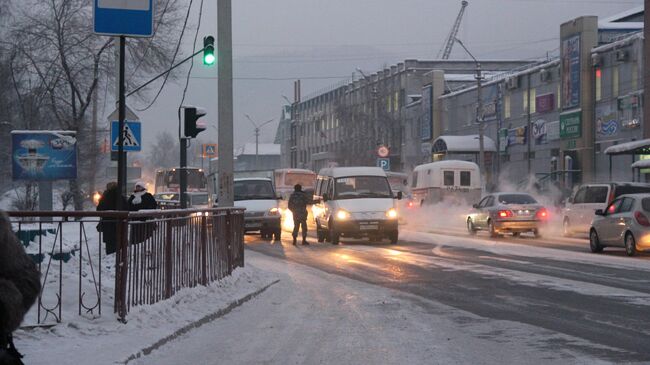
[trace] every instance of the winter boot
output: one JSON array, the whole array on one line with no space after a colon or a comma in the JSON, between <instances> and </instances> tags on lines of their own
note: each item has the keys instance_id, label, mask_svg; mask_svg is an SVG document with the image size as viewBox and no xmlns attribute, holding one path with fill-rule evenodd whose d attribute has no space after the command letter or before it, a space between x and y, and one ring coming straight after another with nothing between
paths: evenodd
<instances>
[{"instance_id":1,"label":"winter boot","mask_svg":"<svg viewBox=\"0 0 650 365\"><path fill-rule=\"evenodd\" d=\"M296 246L297 244L297 238L295 237L293 237L293 245Z\"/></svg>"}]
</instances>

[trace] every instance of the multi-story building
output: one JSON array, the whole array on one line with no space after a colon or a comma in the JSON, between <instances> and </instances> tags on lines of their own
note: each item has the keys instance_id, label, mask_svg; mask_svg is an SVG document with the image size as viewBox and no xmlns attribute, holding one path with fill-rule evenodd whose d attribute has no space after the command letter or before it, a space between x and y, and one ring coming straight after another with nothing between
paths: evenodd
<instances>
[{"instance_id":1,"label":"multi-story building","mask_svg":"<svg viewBox=\"0 0 650 365\"><path fill-rule=\"evenodd\" d=\"M302 101L294 104L295 151L296 157L290 167L299 167L317 170L323 167L333 165L375 165L377 161L376 149L381 145L389 147L392 169L398 171L403 170L409 157L414 157L414 152L405 146L407 106L421 98L423 85L432 85L431 97L440 95L452 87L457 87L470 76L474 69L474 63L470 61L445 60L429 61L406 60L406 61L348 83L337 85L324 92L306 98ZM483 63L486 73L492 74L524 65L525 61L488 61ZM432 135L432 126L428 124L428 133ZM283 143L288 143L292 138L284 138ZM447 81L441 75L449 75ZM434 73L440 69L443 73Z\"/></svg>"}]
</instances>

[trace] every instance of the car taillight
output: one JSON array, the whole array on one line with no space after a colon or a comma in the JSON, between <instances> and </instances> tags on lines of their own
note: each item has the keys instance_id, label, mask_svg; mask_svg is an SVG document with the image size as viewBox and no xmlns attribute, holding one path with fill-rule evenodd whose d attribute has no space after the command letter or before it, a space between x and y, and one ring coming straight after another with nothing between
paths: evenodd
<instances>
[{"instance_id":1,"label":"car taillight","mask_svg":"<svg viewBox=\"0 0 650 365\"><path fill-rule=\"evenodd\" d=\"M511 211L507 210L502 210L498 212L498 217L501 218L508 218L513 216L513 213Z\"/></svg>"},{"instance_id":2,"label":"car taillight","mask_svg":"<svg viewBox=\"0 0 650 365\"><path fill-rule=\"evenodd\" d=\"M413 202L411 201L408 202L408 207L411 208L413 207Z\"/></svg>"},{"instance_id":3,"label":"car taillight","mask_svg":"<svg viewBox=\"0 0 650 365\"><path fill-rule=\"evenodd\" d=\"M637 222L641 225L646 227L650 227L650 222L646 216L642 213L638 211L637 210L634 214L634 216Z\"/></svg>"},{"instance_id":4,"label":"car taillight","mask_svg":"<svg viewBox=\"0 0 650 365\"><path fill-rule=\"evenodd\" d=\"M549 218L549 214L546 208L542 208L538 210L536 214L536 218L540 220L546 220Z\"/></svg>"}]
</instances>

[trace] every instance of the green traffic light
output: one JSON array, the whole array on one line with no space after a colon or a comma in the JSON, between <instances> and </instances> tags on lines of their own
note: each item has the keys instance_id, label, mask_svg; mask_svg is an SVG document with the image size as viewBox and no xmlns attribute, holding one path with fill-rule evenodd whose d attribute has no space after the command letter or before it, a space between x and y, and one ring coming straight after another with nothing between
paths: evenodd
<instances>
[{"instance_id":1,"label":"green traffic light","mask_svg":"<svg viewBox=\"0 0 650 365\"><path fill-rule=\"evenodd\" d=\"M216 62L216 58L214 54L214 37L210 36L206 36L203 41L204 41L203 63L207 66L211 66Z\"/></svg>"},{"instance_id":2,"label":"green traffic light","mask_svg":"<svg viewBox=\"0 0 650 365\"><path fill-rule=\"evenodd\" d=\"M215 61L216 58L215 58L214 54L209 53L204 55L204 64L207 65L213 65Z\"/></svg>"}]
</instances>

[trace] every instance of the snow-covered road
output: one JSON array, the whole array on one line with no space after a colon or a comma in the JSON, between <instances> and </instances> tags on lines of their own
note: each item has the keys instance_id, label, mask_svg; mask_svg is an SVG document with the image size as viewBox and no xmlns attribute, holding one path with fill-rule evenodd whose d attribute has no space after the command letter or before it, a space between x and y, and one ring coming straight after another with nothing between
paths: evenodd
<instances>
[{"instance_id":1,"label":"snow-covered road","mask_svg":"<svg viewBox=\"0 0 650 365\"><path fill-rule=\"evenodd\" d=\"M488 364L505 363L528 364L551 363L599 363L596 359L571 348L586 348L595 346L579 339L524 324L503 320L487 319L420 297L331 274L288 261L279 260L248 250L246 264L275 274L281 281L254 300L243 305L225 317L204 326L171 343L163 348L134 362L138 364L434 364ZM552 349L548 345L552 343L573 344Z\"/></svg>"}]
</instances>

